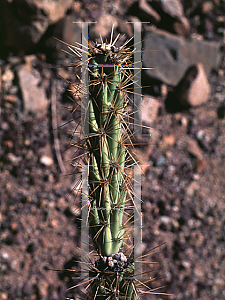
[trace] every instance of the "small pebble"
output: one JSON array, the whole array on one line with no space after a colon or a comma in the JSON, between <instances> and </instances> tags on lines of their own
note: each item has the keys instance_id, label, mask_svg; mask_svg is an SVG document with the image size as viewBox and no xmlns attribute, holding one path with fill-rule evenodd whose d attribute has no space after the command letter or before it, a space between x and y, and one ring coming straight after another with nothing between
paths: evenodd
<instances>
[{"instance_id":1,"label":"small pebble","mask_svg":"<svg viewBox=\"0 0 225 300\"><path fill-rule=\"evenodd\" d=\"M26 296L30 296L33 292L33 291L32 287L30 283L26 282L24 285L22 291L23 289L23 294Z\"/></svg>"},{"instance_id":2,"label":"small pebble","mask_svg":"<svg viewBox=\"0 0 225 300\"><path fill-rule=\"evenodd\" d=\"M53 221L52 219L50 223L53 228L57 227L58 224L57 220L53 219Z\"/></svg>"},{"instance_id":3,"label":"small pebble","mask_svg":"<svg viewBox=\"0 0 225 300\"><path fill-rule=\"evenodd\" d=\"M38 284L37 286L38 292L41 298L46 299L46 298L48 291L48 283L45 281L41 280Z\"/></svg>"},{"instance_id":4,"label":"small pebble","mask_svg":"<svg viewBox=\"0 0 225 300\"><path fill-rule=\"evenodd\" d=\"M3 300L7 300L8 299L8 295L5 293L0 293L0 299Z\"/></svg>"},{"instance_id":5,"label":"small pebble","mask_svg":"<svg viewBox=\"0 0 225 300\"><path fill-rule=\"evenodd\" d=\"M190 183L186 190L186 196L191 197L193 196L197 188L197 184L196 181L194 181Z\"/></svg>"},{"instance_id":6,"label":"small pebble","mask_svg":"<svg viewBox=\"0 0 225 300\"><path fill-rule=\"evenodd\" d=\"M44 155L42 157L41 155L40 161L43 165L47 166L51 166L53 163L53 159L51 157Z\"/></svg>"},{"instance_id":7,"label":"small pebble","mask_svg":"<svg viewBox=\"0 0 225 300\"><path fill-rule=\"evenodd\" d=\"M195 172L200 173L201 173L206 169L207 165L207 161L203 159L197 159L195 162Z\"/></svg>"},{"instance_id":8,"label":"small pebble","mask_svg":"<svg viewBox=\"0 0 225 300\"><path fill-rule=\"evenodd\" d=\"M17 100L17 96L15 95L4 95L4 100L10 102L11 103L15 103Z\"/></svg>"},{"instance_id":9,"label":"small pebble","mask_svg":"<svg viewBox=\"0 0 225 300\"><path fill-rule=\"evenodd\" d=\"M197 158L201 159L202 157L202 152L196 141L192 139L193 140L189 140L187 147L187 151L192 155Z\"/></svg>"},{"instance_id":10,"label":"small pebble","mask_svg":"<svg viewBox=\"0 0 225 300\"><path fill-rule=\"evenodd\" d=\"M10 70L8 66L7 67L5 71L2 76L2 81L7 82L9 82L13 80L14 79L14 75L12 71Z\"/></svg>"},{"instance_id":11,"label":"small pebble","mask_svg":"<svg viewBox=\"0 0 225 300\"><path fill-rule=\"evenodd\" d=\"M162 144L163 148L166 147L164 148L172 147L175 143L175 139L174 135L164 135L162 139Z\"/></svg>"},{"instance_id":12,"label":"small pebble","mask_svg":"<svg viewBox=\"0 0 225 300\"><path fill-rule=\"evenodd\" d=\"M165 157L161 155L160 155L156 162L156 166L159 167L163 166L165 163Z\"/></svg>"}]
</instances>

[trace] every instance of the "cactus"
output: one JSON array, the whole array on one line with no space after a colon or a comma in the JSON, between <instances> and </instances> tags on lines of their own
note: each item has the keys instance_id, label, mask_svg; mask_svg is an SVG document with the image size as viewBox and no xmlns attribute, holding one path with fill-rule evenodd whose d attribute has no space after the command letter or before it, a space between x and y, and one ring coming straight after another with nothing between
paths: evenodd
<instances>
[{"instance_id":1,"label":"cactus","mask_svg":"<svg viewBox=\"0 0 225 300\"><path fill-rule=\"evenodd\" d=\"M105 42L97 43L88 45L88 94L87 113L88 133L83 131L84 138L75 145L86 150L87 154L89 197L88 219L89 230L97 257L94 262L88 262L88 280L83 281L89 285L91 299L102 300L114 299L133 300L140 299L136 282L146 288L145 284L136 279L134 274L135 262L132 242L129 250L128 244L133 215L130 211L134 208L132 200L134 195L132 184L132 178L129 174L130 167L136 162L128 147L131 143L129 135L131 123L127 108L132 101L127 95L128 91L132 92L134 77L131 67L133 51L128 45L130 40L126 41L122 46L117 47L118 35L113 42L113 29L109 43ZM68 45L70 50L80 57L83 51L87 53L86 49L77 43L77 46ZM80 92L80 86L74 85L73 90ZM155 293L151 289L147 293ZM145 255L149 254L149 250ZM81 285L79 284L71 288Z\"/></svg>"},{"instance_id":2,"label":"cactus","mask_svg":"<svg viewBox=\"0 0 225 300\"><path fill-rule=\"evenodd\" d=\"M90 134L87 140L88 148L90 152L89 169L90 201L91 205L90 222L89 221L91 234L94 244L99 254L103 256L109 256L117 253L122 245L124 230L122 223L126 194L124 173L126 149L123 143L121 116L124 106L124 102L125 96L122 90L122 86L126 77L121 71L120 61L124 60L124 55L116 48L110 45L98 44L93 48L91 48L91 58L89 63L93 65L90 69L90 81L89 121L89 129ZM99 68L98 64L115 64L111 67L105 67Z\"/></svg>"},{"instance_id":3,"label":"cactus","mask_svg":"<svg viewBox=\"0 0 225 300\"><path fill-rule=\"evenodd\" d=\"M89 135L87 138L87 145L89 152L89 191L90 203L89 224L92 240L95 248L99 255L99 259L96 263L97 270L90 271L90 277L96 278L91 285L94 297L98 299L109 299L113 294L115 299L135 299L131 277L132 277L132 264L123 253L119 251L123 244L125 230L123 217L126 204L125 204L127 193L127 177L124 173L128 152L124 144L123 130L122 129L124 110L127 104L127 99L124 90L124 86L132 79L132 74L123 68L127 64L131 57L132 51L124 45L118 49L114 44L97 43L93 46L90 46L89 75Z\"/></svg>"}]
</instances>

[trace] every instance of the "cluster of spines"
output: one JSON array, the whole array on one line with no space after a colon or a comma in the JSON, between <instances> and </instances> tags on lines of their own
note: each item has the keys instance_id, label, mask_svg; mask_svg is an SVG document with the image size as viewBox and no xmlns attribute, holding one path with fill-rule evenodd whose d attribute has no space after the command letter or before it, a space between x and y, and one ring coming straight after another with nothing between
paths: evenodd
<instances>
[{"instance_id":1,"label":"cluster of spines","mask_svg":"<svg viewBox=\"0 0 225 300\"><path fill-rule=\"evenodd\" d=\"M91 268L89 272L90 283L92 298L101 300L106 299L136 299L134 292L132 280L133 268L133 262L124 255L120 250L124 248L124 243L128 234L129 223L132 216L124 216L128 204L132 197L131 179L126 173L127 165L132 159L129 155L129 149L125 146L126 134L126 121L125 123L126 110L129 100L125 92L132 83L133 77L132 72L124 68L130 61L132 55L132 51L124 45L118 48L112 40L110 43L103 43L93 45L89 45L89 50L88 71L89 75L88 82L88 95L89 99L87 116L89 127L89 132L86 136L86 145L89 152L89 175L88 179L89 189L89 229L95 249L99 256L99 258Z\"/></svg>"},{"instance_id":2,"label":"cluster of spines","mask_svg":"<svg viewBox=\"0 0 225 300\"><path fill-rule=\"evenodd\" d=\"M110 43L102 43L89 44L88 50L83 50L82 45L75 46L69 45L69 49L81 58L82 51L88 51L88 64L89 82L88 95L89 99L88 106L88 116L89 132L80 143L74 145L86 150L89 169L88 183L89 187L89 228L93 244L98 256L94 264L89 262L87 272L89 279L84 281L89 283L91 299L104 300L116 299L131 300L140 299L135 282L137 282L134 275L135 260L130 258L134 255L125 256L123 252L127 247L127 240L132 223L133 214L126 213L126 210L135 209L132 205L133 197L132 179L127 173L129 166L136 163L127 145L132 144L128 135L130 123L126 121L127 115L126 108L132 100L127 96L127 92L131 93L134 81L133 72L130 68L133 51L127 45L130 40L125 42L121 47L116 47L117 38L112 42L112 33ZM138 281L138 285L146 288L147 286ZM154 293L150 288L149 294ZM80 91L80 87L74 87ZM82 106L81 102L78 106Z\"/></svg>"}]
</instances>

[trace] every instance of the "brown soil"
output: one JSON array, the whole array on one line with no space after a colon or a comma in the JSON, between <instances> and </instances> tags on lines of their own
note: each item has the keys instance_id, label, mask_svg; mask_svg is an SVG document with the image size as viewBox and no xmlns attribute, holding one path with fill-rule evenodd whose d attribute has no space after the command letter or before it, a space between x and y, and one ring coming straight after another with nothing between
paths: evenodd
<instances>
[{"instance_id":1,"label":"brown soil","mask_svg":"<svg viewBox=\"0 0 225 300\"><path fill-rule=\"evenodd\" d=\"M171 113L166 110L165 100L162 96L159 113L154 123L152 135L160 136L144 147L140 146L137 150L142 160L150 166L145 168L145 174L142 179L143 215L143 250L149 250L164 242L156 254L149 257L149 261L159 261L160 269L157 275L165 278L152 286L167 285L161 290L174 296L147 295L145 299L210 300L220 300L225 298L225 153L225 80L223 72L222 76L217 73L210 76L211 95L208 101L202 106ZM0 223L1 227L0 236L1 245L0 252L0 300L61 300L67 297L77 299L78 295L83 299L82 290L66 290L75 284L71 274L67 272L57 272L49 269L60 270L66 268L76 268L79 259L80 235L80 222L81 212L78 204L80 197L79 192L76 201L75 192L71 191L75 181L79 179L80 174L73 174L73 168L69 163L76 149L70 147L70 137L74 124L63 126L58 132L60 147L67 175L62 175L56 156L51 121L52 117L51 110L35 114L24 114L20 96L15 100L2 96L0 122L0 138L1 142L0 155ZM57 122L59 126L71 119L71 113L64 108L70 103L62 97L65 85L63 81L56 79L58 84L57 93ZM202 153L202 159L191 156L187 149L187 142L191 139L197 140ZM53 163L49 165L43 164L41 159L44 154L53 159ZM168 136L174 141L170 146L162 137ZM44 81L50 86L49 75L43 75ZM34 67L40 71L41 59ZM55 74L49 71L50 77L54 78ZM220 69L224 72L224 63Z\"/></svg>"}]
</instances>

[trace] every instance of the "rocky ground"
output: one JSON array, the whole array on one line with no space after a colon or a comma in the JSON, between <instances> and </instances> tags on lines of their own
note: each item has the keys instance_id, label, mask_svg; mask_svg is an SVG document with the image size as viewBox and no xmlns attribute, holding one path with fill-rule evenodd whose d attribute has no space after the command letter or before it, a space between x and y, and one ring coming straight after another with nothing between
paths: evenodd
<instances>
[{"instance_id":1,"label":"rocky ground","mask_svg":"<svg viewBox=\"0 0 225 300\"><path fill-rule=\"evenodd\" d=\"M39 1L35 0L9 1L4 0L0 14L0 36L0 95L1 99L0 118L0 212L1 238L0 257L0 300L61 300L67 297L75 299L82 298L82 289L66 290L75 284L71 273L53 271L48 269L76 268L80 253L80 195L73 187L81 174L73 174L72 159L76 150L70 146L70 137L75 125L71 122L61 127L74 117L74 113L66 108L71 107L69 84L60 77L75 81L73 67L65 67L71 62L66 54L60 51L64 46L55 40L53 36L71 43L81 40L81 25L71 21L98 21L90 25L90 39L108 36L114 23L116 33L125 34L121 42L133 35L132 21L150 22L143 24L143 67L151 67L155 69L142 72L143 88L142 113L143 125L151 126L149 130L143 127L143 133L151 136L139 139L136 152L145 175L142 176L143 217L143 250L148 250L165 242L149 260L159 262L160 269L157 275L164 278L151 287L165 286L161 291L174 296L153 295L143 298L149 299L206 300L220 300L225 298L225 172L225 100L224 16L225 4L224 0L204 1L119 1ZM62 64L64 68L51 68Z\"/></svg>"}]
</instances>

